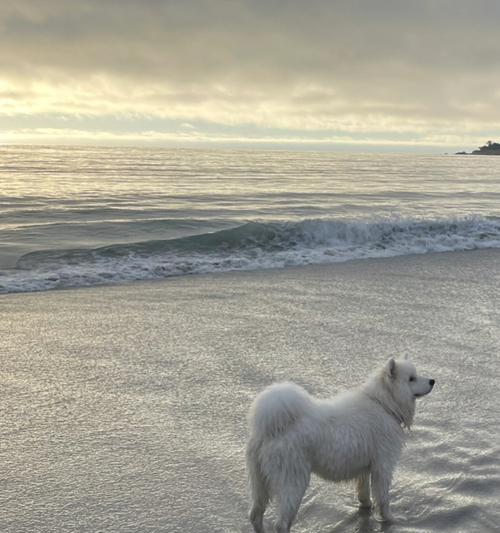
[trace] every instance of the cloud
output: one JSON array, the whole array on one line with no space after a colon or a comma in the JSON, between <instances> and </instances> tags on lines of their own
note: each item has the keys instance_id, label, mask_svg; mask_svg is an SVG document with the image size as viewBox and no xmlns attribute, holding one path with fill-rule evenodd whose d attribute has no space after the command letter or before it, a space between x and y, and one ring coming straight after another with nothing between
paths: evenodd
<instances>
[{"instance_id":1,"label":"cloud","mask_svg":"<svg viewBox=\"0 0 500 533\"><path fill-rule=\"evenodd\" d=\"M500 3L495 0L479 0L473 3L463 0L364 0L310 0L249 0L133 1L89 0L82 2L20 0L0 5L0 116L61 114L75 118L113 115L135 117L137 121L154 118L192 123L198 121L234 127L252 125L265 129L280 129L285 138L288 130L323 131L322 135L381 134L390 139L393 134L412 133L414 137L451 136L460 128L468 132L497 131L500 118L500 57L497 43Z\"/></svg>"}]
</instances>

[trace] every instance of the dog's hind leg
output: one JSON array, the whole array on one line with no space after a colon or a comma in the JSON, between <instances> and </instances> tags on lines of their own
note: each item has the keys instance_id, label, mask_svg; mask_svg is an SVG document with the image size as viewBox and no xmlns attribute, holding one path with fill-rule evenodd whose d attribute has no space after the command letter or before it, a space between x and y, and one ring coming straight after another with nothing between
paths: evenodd
<instances>
[{"instance_id":1,"label":"dog's hind leg","mask_svg":"<svg viewBox=\"0 0 500 533\"><path fill-rule=\"evenodd\" d=\"M370 491L370 475L368 471L366 474L364 474L357 479L357 493L360 504L360 507L365 508L371 508Z\"/></svg>"},{"instance_id":2,"label":"dog's hind leg","mask_svg":"<svg viewBox=\"0 0 500 533\"><path fill-rule=\"evenodd\" d=\"M263 518L265 510L269 501L269 495L267 487L259 472L256 476L252 477L252 504L249 516L250 521L254 529L255 533L264 533Z\"/></svg>"},{"instance_id":3,"label":"dog's hind leg","mask_svg":"<svg viewBox=\"0 0 500 533\"><path fill-rule=\"evenodd\" d=\"M300 506L301 502L310 480L310 472L309 468L298 468L298 465L291 465L289 472L285 472L281 480L280 487L276 487L276 492L278 504L278 520L276 524L276 533L289 533L293 522Z\"/></svg>"},{"instance_id":4,"label":"dog's hind leg","mask_svg":"<svg viewBox=\"0 0 500 533\"><path fill-rule=\"evenodd\" d=\"M269 494L268 487L261 470L261 466L259 462L259 446L252 443L248 445L247 454L247 461L251 495L252 503L249 515L250 522L252 523L255 533L264 533L263 522L264 513L269 501Z\"/></svg>"}]
</instances>

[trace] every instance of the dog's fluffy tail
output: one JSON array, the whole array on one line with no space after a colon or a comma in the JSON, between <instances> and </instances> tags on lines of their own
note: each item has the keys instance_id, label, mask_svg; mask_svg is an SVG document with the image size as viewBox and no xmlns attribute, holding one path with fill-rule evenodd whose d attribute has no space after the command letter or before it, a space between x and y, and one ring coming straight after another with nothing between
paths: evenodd
<instances>
[{"instance_id":1,"label":"dog's fluffy tail","mask_svg":"<svg viewBox=\"0 0 500 533\"><path fill-rule=\"evenodd\" d=\"M287 382L271 385L258 395L251 406L249 417L250 433L253 439L261 442L276 436L284 431L298 420L313 411L313 400L309 394L301 387L293 383Z\"/></svg>"}]
</instances>

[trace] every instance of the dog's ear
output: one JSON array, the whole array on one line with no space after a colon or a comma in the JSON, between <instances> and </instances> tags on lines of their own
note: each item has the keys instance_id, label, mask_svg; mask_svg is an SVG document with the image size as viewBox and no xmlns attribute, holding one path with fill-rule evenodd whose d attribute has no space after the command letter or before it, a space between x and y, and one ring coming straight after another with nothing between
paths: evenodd
<instances>
[{"instance_id":1,"label":"dog's ear","mask_svg":"<svg viewBox=\"0 0 500 533\"><path fill-rule=\"evenodd\" d=\"M396 363L394 358L390 358L387 363L386 366L386 371L389 378L394 379L395 379L396 375Z\"/></svg>"}]
</instances>

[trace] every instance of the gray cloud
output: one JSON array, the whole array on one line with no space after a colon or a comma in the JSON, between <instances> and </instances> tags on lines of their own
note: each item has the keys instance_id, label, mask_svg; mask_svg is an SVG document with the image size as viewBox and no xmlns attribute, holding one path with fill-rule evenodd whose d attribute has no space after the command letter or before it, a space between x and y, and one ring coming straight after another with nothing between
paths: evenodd
<instances>
[{"instance_id":1,"label":"gray cloud","mask_svg":"<svg viewBox=\"0 0 500 533\"><path fill-rule=\"evenodd\" d=\"M457 126L477 130L495 127L500 118L500 56L498 49L500 2L494 0L368 0L320 1L234 0L176 1L88 0L83 2L19 0L0 6L0 79L8 85L0 90L9 95L10 109L24 105L35 111L48 111L58 106L69 113L137 113L228 123L242 122L283 128L336 129L376 129L379 123L381 130L453 129Z\"/></svg>"}]
</instances>

